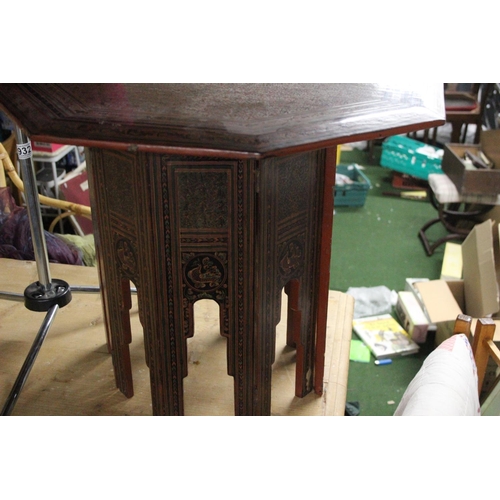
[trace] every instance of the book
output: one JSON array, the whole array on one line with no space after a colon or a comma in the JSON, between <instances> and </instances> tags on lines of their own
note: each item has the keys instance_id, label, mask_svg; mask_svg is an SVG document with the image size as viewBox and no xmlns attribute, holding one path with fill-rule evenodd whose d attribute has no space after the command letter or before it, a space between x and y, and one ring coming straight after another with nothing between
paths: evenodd
<instances>
[{"instance_id":1,"label":"book","mask_svg":"<svg viewBox=\"0 0 500 500\"><path fill-rule=\"evenodd\" d=\"M353 328L358 337L367 345L376 359L384 359L397 357L416 353L419 351L419 347L401 325L389 314L353 319Z\"/></svg>"}]
</instances>

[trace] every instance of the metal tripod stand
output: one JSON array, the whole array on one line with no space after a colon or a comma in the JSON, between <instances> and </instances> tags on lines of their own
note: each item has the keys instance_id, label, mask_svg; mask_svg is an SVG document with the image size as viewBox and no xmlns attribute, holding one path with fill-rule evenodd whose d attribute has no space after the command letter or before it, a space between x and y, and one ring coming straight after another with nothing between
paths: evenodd
<instances>
[{"instance_id":1,"label":"metal tripod stand","mask_svg":"<svg viewBox=\"0 0 500 500\"><path fill-rule=\"evenodd\" d=\"M0 297L16 300L24 300L25 307L32 311L46 312L45 317L22 367L0 414L3 416L10 415L19 397L21 391L24 386L38 354L58 310L68 304L72 300L71 288L65 281L51 278L49 266L47 249L39 201L34 167L32 159L31 144L27 136L20 128L16 127L17 152L25 187L25 195L38 276L38 281L29 285L24 291L24 295L1 293Z\"/></svg>"}]
</instances>

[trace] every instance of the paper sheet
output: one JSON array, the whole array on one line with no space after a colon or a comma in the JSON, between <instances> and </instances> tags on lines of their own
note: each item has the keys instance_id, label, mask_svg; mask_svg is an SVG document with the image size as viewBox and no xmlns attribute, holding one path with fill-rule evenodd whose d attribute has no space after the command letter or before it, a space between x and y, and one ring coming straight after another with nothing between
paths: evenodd
<instances>
[{"instance_id":1,"label":"paper sheet","mask_svg":"<svg viewBox=\"0 0 500 500\"><path fill-rule=\"evenodd\" d=\"M369 349L362 341L358 340L352 339L350 349L350 360L353 361L369 363L371 354Z\"/></svg>"}]
</instances>

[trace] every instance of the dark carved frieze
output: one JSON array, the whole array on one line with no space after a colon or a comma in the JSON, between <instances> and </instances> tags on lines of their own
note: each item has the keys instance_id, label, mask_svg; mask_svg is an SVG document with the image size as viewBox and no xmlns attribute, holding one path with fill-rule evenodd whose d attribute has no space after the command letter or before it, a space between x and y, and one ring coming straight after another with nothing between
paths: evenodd
<instances>
[{"instance_id":1,"label":"dark carved frieze","mask_svg":"<svg viewBox=\"0 0 500 500\"><path fill-rule=\"evenodd\" d=\"M120 263L120 268L125 275L131 279L135 281L137 277L138 273L136 251L130 241L124 238L120 238L116 241L115 245L117 261Z\"/></svg>"},{"instance_id":2,"label":"dark carved frieze","mask_svg":"<svg viewBox=\"0 0 500 500\"><path fill-rule=\"evenodd\" d=\"M310 174L311 154L301 154L290 157L278 159L276 164L278 177L277 181L279 185L278 196L278 220L280 221L290 216L304 211L310 201L310 189L311 183Z\"/></svg>"},{"instance_id":3,"label":"dark carved frieze","mask_svg":"<svg viewBox=\"0 0 500 500\"><path fill-rule=\"evenodd\" d=\"M281 250L279 254L279 267L278 267L280 275L285 282L285 283L294 278L298 278L302 274L304 267L304 247L302 242L296 239L286 243Z\"/></svg>"},{"instance_id":4,"label":"dark carved frieze","mask_svg":"<svg viewBox=\"0 0 500 500\"><path fill-rule=\"evenodd\" d=\"M202 171L197 169L193 172L181 171L176 173L178 188L180 220L180 226L184 229L204 228L223 229L227 228L229 218L228 195L228 174L225 172L216 172Z\"/></svg>"}]
</instances>

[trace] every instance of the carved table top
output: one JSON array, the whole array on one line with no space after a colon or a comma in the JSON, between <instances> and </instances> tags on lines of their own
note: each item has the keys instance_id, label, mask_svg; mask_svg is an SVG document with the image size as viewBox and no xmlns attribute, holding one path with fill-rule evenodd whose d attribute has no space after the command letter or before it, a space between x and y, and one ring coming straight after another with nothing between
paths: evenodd
<instances>
[{"instance_id":1,"label":"carved table top","mask_svg":"<svg viewBox=\"0 0 500 500\"><path fill-rule=\"evenodd\" d=\"M308 150L361 140L373 139L441 125L445 116L442 84L414 84L405 86L390 84L258 83L254 84L0 84L0 105L27 133L32 139L50 142L133 150L145 150L161 152L223 151L237 157L260 157L273 154Z\"/></svg>"}]
</instances>

